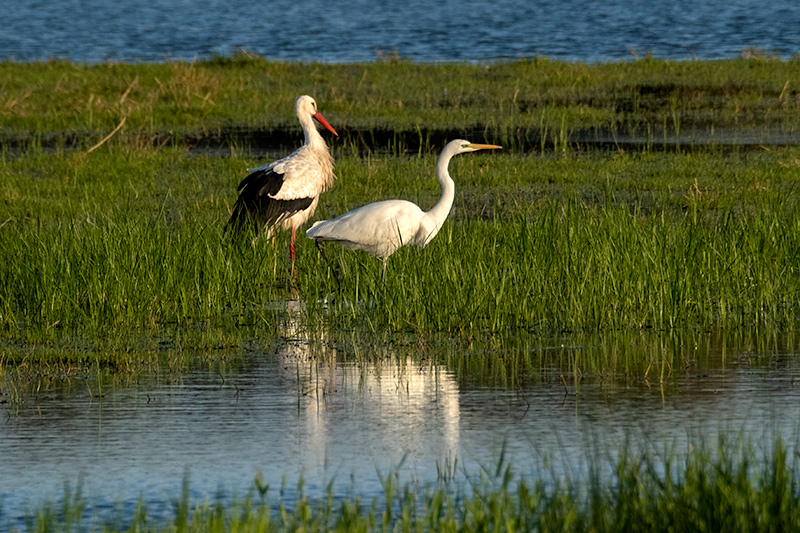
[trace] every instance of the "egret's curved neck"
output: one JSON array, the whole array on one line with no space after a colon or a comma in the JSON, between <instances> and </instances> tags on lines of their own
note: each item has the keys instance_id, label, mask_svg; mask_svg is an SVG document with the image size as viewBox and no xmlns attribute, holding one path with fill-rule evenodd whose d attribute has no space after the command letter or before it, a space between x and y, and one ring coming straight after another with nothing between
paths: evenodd
<instances>
[{"instance_id":1,"label":"egret's curved neck","mask_svg":"<svg viewBox=\"0 0 800 533\"><path fill-rule=\"evenodd\" d=\"M455 188L454 182L449 174L448 168L450 160L455 154L450 150L444 150L438 160L436 170L437 177L443 189L442 195L440 199L437 203L427 214L435 220L438 227L442 225L449 214L454 200Z\"/></svg>"}]
</instances>

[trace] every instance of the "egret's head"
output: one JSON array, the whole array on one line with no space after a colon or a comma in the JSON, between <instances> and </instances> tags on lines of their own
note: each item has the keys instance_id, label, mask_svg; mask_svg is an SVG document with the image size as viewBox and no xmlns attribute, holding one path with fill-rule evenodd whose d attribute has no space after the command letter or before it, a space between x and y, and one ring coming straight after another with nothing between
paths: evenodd
<instances>
[{"instance_id":1,"label":"egret's head","mask_svg":"<svg viewBox=\"0 0 800 533\"><path fill-rule=\"evenodd\" d=\"M471 152L486 149L500 149L503 147L496 145L486 144L472 143L466 140L458 139L450 142L448 146L452 146L456 149L455 153L457 154Z\"/></svg>"}]
</instances>

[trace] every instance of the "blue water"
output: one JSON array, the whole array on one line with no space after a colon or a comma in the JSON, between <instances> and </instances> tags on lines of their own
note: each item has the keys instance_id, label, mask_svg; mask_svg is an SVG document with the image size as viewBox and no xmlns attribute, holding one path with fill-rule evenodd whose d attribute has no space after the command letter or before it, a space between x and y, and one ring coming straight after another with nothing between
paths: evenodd
<instances>
[{"instance_id":1,"label":"blue water","mask_svg":"<svg viewBox=\"0 0 800 533\"><path fill-rule=\"evenodd\" d=\"M258 474L270 488L270 503L293 503L299 478L311 499L323 498L331 481L335 498L359 496L368 503L384 494L381 478L396 472L399 482L432 486L438 479L437 467L457 459L456 479L473 478L481 471L494 472L501 456L528 483L585 479L589 463L612 458L624 446L644 451L655 464L673 454L673 459L705 441L713 449L720 433L756 446L751 465L770 453L778 436L788 445L791 458L797 448L800 413L800 353L793 338L725 340L718 335L687 332L685 338L656 333L539 339L525 345L494 339L491 350L477 344L471 349L429 346L424 353L431 355L448 350L465 359L487 355L511 361L528 351L547 365L521 370L516 380L495 379L427 360L416 345L359 346L359 356L335 345L325 332L311 343L301 318L283 323L284 339L237 356L239 362L178 373L156 372L130 378L125 376L54 377L35 384L15 400L12 392L27 387L0 380L0 438L0 532L7 526L23 529L31 510L59 503L65 487L81 486L88 521L128 523L141 498L155 524L173 519L182 483L188 479L192 504L245 497ZM614 372L594 372L588 364L600 352L623 361ZM669 369L658 363L662 358L678 363ZM639 361L655 362L647 374ZM572 360L582 368L578 379Z\"/></svg>"},{"instance_id":2,"label":"blue water","mask_svg":"<svg viewBox=\"0 0 800 533\"><path fill-rule=\"evenodd\" d=\"M418 61L488 61L540 56L593 62L626 59L651 53L654 57L680 59L736 58L746 48L772 51L785 58L800 52L800 10L793 0L627 0L550 0L546 1L396 0L391 2L308 0L277 0L266 2L247 0L127 0L123 3L116 0L9 0L4 4L0 37L0 59L35 60L55 57L93 63L107 60L160 61L171 58L200 59L218 54L229 55L242 47L272 59L330 62L373 61L382 53L394 53Z\"/></svg>"}]
</instances>

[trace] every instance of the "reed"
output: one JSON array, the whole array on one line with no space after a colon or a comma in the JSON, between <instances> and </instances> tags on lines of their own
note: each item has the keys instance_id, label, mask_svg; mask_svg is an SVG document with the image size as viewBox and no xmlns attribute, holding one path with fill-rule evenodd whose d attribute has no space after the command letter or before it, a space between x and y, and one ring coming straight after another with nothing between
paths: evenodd
<instances>
[{"instance_id":1,"label":"reed","mask_svg":"<svg viewBox=\"0 0 800 533\"><path fill-rule=\"evenodd\" d=\"M553 474L551 479L527 479L501 460L480 473L460 472L457 477L432 486L404 483L392 472L382 478L384 494L368 501L356 495L337 497L333 482L327 487L327 494L315 500L307 495L300 480L294 501L280 501L259 480L249 496L229 502L190 502L187 481L176 502L174 518L149 518L146 504L140 502L133 516L115 519L94 514L78 487L74 492L68 487L60 508L44 505L35 509L23 528L30 530L93 530L100 523L105 531L287 531L308 530L342 531L413 530L460 531L510 530L561 531L671 531L730 530L743 531L792 530L800 526L797 509L800 504L796 458L778 438L774 449L760 456L750 444L720 440L718 444L701 443L683 455L672 452L622 450L617 458L606 458L601 452L589 459L589 475ZM24 529L0 515L9 532Z\"/></svg>"},{"instance_id":2,"label":"reed","mask_svg":"<svg viewBox=\"0 0 800 533\"><path fill-rule=\"evenodd\" d=\"M615 153L566 154L556 157L509 153L455 160L451 171L457 182L456 205L442 232L427 249L402 249L390 259L387 285L380 286L379 260L328 245L329 264L323 261L309 240L300 239L297 284L291 281L284 234L275 241L232 241L221 234L243 170L260 159L233 151L227 158L187 153L185 149L104 147L92 152L30 150L0 159L0 200L5 206L0 241L6 259L0 267L0 326L6 339L25 342L77 335L100 339L126 332L155 331L168 324L234 331L236 323L261 324L265 332L274 332L280 313L273 303L301 297L312 321L345 327L418 333L527 330L547 331L760 324L791 325L797 315L800 211L795 190L800 171L795 147L743 153L708 152L663 154ZM327 217L370 201L398 196L431 207L441 192L432 175L436 157L361 156L337 152L339 181L323 198L318 217Z\"/></svg>"},{"instance_id":3,"label":"reed","mask_svg":"<svg viewBox=\"0 0 800 533\"><path fill-rule=\"evenodd\" d=\"M268 61L248 53L205 61L152 64L113 63L88 65L57 61L29 63L0 62L0 102L1 140L15 143L37 141L53 146L91 147L115 130L114 143L206 142L219 143L269 138L288 146L284 133L295 131L292 103L299 93L314 94L328 118L346 138L373 150L396 140L419 148L429 135L472 136L483 134L508 147L533 148L597 143L614 145L627 140L652 146L712 141L724 144L797 141L800 101L792 81L797 78L800 61L767 61L760 57L722 61L639 61L589 65L541 59L479 64L430 64L401 61L333 65Z\"/></svg>"},{"instance_id":4,"label":"reed","mask_svg":"<svg viewBox=\"0 0 800 533\"><path fill-rule=\"evenodd\" d=\"M759 171L759 158L701 155L658 157L625 156L556 160L501 156L471 160L466 180L457 184L459 200L451 221L427 250L403 249L391 258L387 286L379 286L378 262L365 256L328 247L342 285L333 284L329 266L319 263L328 273L323 293L312 293L315 301L325 298L325 290L339 296L345 308L352 309L353 302L372 302L357 313L334 313L352 326L362 317L400 329L423 331L534 329L574 330L578 329L669 328L720 323L731 326L753 323L791 324L797 309L797 278L787 274L798 271L797 241L798 207L791 193L798 166L783 167L774 159L766 172ZM431 191L415 193L413 186L403 196L431 206L438 191L434 184ZM707 175L727 166L718 180Z\"/></svg>"}]
</instances>

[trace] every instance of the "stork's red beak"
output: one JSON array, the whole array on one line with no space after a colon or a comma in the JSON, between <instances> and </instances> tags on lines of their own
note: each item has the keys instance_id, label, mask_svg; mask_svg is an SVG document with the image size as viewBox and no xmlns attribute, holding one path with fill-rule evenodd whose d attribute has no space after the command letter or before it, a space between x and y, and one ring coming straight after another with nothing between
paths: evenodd
<instances>
[{"instance_id":1,"label":"stork's red beak","mask_svg":"<svg viewBox=\"0 0 800 533\"><path fill-rule=\"evenodd\" d=\"M338 136L338 134L334 129L321 114L322 113L317 112L312 116L317 120L327 129L332 133L337 136Z\"/></svg>"}]
</instances>

